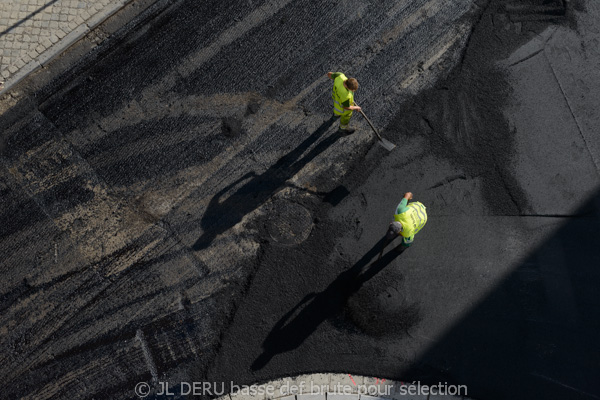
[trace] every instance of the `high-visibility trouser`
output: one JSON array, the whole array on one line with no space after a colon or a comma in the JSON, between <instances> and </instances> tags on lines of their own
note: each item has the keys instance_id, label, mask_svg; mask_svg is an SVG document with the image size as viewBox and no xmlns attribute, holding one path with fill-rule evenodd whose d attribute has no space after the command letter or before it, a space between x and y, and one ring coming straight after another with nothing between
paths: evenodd
<instances>
[{"instance_id":1,"label":"high-visibility trouser","mask_svg":"<svg viewBox=\"0 0 600 400\"><path fill-rule=\"evenodd\" d=\"M349 123L352 115L352 110L344 110L343 106L337 101L333 99L334 104L333 105L333 111L334 115L341 116L340 125L341 127L345 129Z\"/></svg>"},{"instance_id":2,"label":"high-visibility trouser","mask_svg":"<svg viewBox=\"0 0 600 400\"><path fill-rule=\"evenodd\" d=\"M348 125L352 116L352 110L344 110L347 111L343 114L342 115L340 121L340 127L345 130Z\"/></svg>"}]
</instances>

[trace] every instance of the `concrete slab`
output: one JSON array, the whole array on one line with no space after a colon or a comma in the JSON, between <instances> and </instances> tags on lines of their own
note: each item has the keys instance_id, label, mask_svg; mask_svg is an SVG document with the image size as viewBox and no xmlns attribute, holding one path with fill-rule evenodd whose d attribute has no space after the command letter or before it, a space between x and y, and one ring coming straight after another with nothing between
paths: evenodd
<instances>
[{"instance_id":1,"label":"concrete slab","mask_svg":"<svg viewBox=\"0 0 600 400\"><path fill-rule=\"evenodd\" d=\"M359 400L359 395L357 394L334 393L327 393L327 397L326 395L327 400Z\"/></svg>"},{"instance_id":2,"label":"concrete slab","mask_svg":"<svg viewBox=\"0 0 600 400\"><path fill-rule=\"evenodd\" d=\"M267 395L268 398L275 398L286 397L286 400L294 400L293 398L298 392L299 394L299 389L296 385L294 378L286 378L270 381L269 384L273 388L274 394L272 395Z\"/></svg>"},{"instance_id":3,"label":"concrete slab","mask_svg":"<svg viewBox=\"0 0 600 400\"><path fill-rule=\"evenodd\" d=\"M338 391L342 391L344 388L350 390L352 394L357 394L359 388L363 385L364 381L364 377L360 375L344 374L330 374L330 390L334 391L337 387L342 388Z\"/></svg>"},{"instance_id":4,"label":"concrete slab","mask_svg":"<svg viewBox=\"0 0 600 400\"><path fill-rule=\"evenodd\" d=\"M304 393L306 394L298 394L296 397L297 400L326 400L326 393L320 393L310 394Z\"/></svg>"},{"instance_id":5,"label":"concrete slab","mask_svg":"<svg viewBox=\"0 0 600 400\"><path fill-rule=\"evenodd\" d=\"M428 395L418 394L418 387L408 382L402 382L394 381L394 389L392 392L390 397L396 400L427 400Z\"/></svg>"},{"instance_id":6,"label":"concrete slab","mask_svg":"<svg viewBox=\"0 0 600 400\"><path fill-rule=\"evenodd\" d=\"M400 390L396 392L393 392L391 397L395 400L428 400L428 396L424 395L414 394L419 392L416 391L412 392L408 390L408 387L406 391L404 391Z\"/></svg>"},{"instance_id":7,"label":"concrete slab","mask_svg":"<svg viewBox=\"0 0 600 400\"><path fill-rule=\"evenodd\" d=\"M373 377L365 377L362 390L360 395L368 395L382 397L389 397L393 393L396 382L388 379L377 378Z\"/></svg>"},{"instance_id":8,"label":"concrete slab","mask_svg":"<svg viewBox=\"0 0 600 400\"><path fill-rule=\"evenodd\" d=\"M266 391L258 390L258 386L255 388L248 388L250 389L243 388L239 391L230 393L231 400L262 400L267 399ZM253 390L256 389L256 391ZM250 386L252 385L247 385Z\"/></svg>"},{"instance_id":9,"label":"concrete slab","mask_svg":"<svg viewBox=\"0 0 600 400\"><path fill-rule=\"evenodd\" d=\"M321 374L319 373L315 374L300 375L294 380L300 385L304 382L304 393L312 393L319 394L323 395L329 391L330 383L330 378L329 374ZM306 400L316 400L314 399L303 399Z\"/></svg>"}]
</instances>

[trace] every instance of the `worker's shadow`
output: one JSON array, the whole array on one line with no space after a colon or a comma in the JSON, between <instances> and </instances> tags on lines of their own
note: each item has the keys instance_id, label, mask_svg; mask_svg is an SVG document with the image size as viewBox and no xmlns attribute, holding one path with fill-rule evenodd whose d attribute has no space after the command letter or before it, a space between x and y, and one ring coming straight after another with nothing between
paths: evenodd
<instances>
[{"instance_id":1,"label":"worker's shadow","mask_svg":"<svg viewBox=\"0 0 600 400\"><path fill-rule=\"evenodd\" d=\"M370 264L368 263L380 252L381 248L389 242L383 237L353 266L339 275L323 292L317 294L313 293L309 294L277 322L262 344L263 352L253 363L251 367L254 371L262 369L275 355L292 350L300 346L318 327L324 321L341 314L349 297L360 289L363 284L372 278L390 263L406 249L401 243L383 256Z\"/></svg>"},{"instance_id":2,"label":"worker's shadow","mask_svg":"<svg viewBox=\"0 0 600 400\"><path fill-rule=\"evenodd\" d=\"M217 236L239 223L246 214L252 211L271 197L277 190L286 185L286 181L297 173L308 163L334 143L341 136L337 132L324 139L302 157L299 157L332 126L336 119L332 118L323 123L295 149L281 158L263 173L259 175L253 172L248 173L235 182L218 192L211 200L201 220L201 224L204 234L193 244L192 249L196 251L207 248ZM220 200L229 190L247 180L247 182L223 201ZM341 193L338 189L336 194ZM325 196L326 201L329 196Z\"/></svg>"}]
</instances>

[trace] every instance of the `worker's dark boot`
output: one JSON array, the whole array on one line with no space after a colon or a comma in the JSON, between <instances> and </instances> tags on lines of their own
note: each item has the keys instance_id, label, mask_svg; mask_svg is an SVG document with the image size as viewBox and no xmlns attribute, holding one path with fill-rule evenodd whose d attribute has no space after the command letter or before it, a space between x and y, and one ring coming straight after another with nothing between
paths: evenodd
<instances>
[{"instance_id":1,"label":"worker's dark boot","mask_svg":"<svg viewBox=\"0 0 600 400\"><path fill-rule=\"evenodd\" d=\"M402 253L407 249L408 249L408 246L404 245L404 243L401 243L394 248L394 249L397 253L401 254Z\"/></svg>"},{"instance_id":2,"label":"worker's dark boot","mask_svg":"<svg viewBox=\"0 0 600 400\"><path fill-rule=\"evenodd\" d=\"M338 132L345 135L349 135L355 132L355 128L348 128L344 129L340 127L338 130Z\"/></svg>"}]
</instances>

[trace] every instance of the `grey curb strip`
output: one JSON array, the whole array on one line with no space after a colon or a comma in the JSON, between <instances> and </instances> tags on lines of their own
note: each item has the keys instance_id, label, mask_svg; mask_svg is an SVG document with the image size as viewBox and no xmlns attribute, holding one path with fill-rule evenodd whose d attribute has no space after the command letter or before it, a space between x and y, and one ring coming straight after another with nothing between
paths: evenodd
<instances>
[{"instance_id":1,"label":"grey curb strip","mask_svg":"<svg viewBox=\"0 0 600 400\"><path fill-rule=\"evenodd\" d=\"M473 400L468 396L468 388L464 385L451 385L445 382L429 386L419 382L404 382L358 375L334 373L317 373L279 379L255 385L237 385L233 382L227 383L225 387L219 386L220 391L229 391L229 393L217 398L216 400Z\"/></svg>"},{"instance_id":2,"label":"grey curb strip","mask_svg":"<svg viewBox=\"0 0 600 400\"><path fill-rule=\"evenodd\" d=\"M4 87L0 91L1 97L29 75L44 67L87 34L134 0L121 0L115 3L110 4L101 11L94 15L86 22L75 29L46 50L35 59L31 61L13 75L4 83Z\"/></svg>"}]
</instances>

